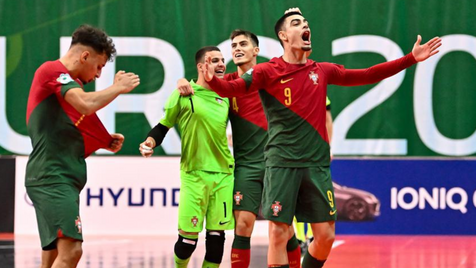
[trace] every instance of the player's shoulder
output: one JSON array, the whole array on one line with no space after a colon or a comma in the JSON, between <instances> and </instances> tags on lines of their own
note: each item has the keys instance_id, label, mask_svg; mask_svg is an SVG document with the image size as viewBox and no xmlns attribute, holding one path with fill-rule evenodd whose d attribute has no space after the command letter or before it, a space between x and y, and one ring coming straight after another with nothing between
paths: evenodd
<instances>
[{"instance_id":1,"label":"player's shoulder","mask_svg":"<svg viewBox=\"0 0 476 268\"><path fill-rule=\"evenodd\" d=\"M270 67L278 66L281 65L285 64L284 59L283 61L282 57L274 57L269 61L262 64L265 64Z\"/></svg>"},{"instance_id":2,"label":"player's shoulder","mask_svg":"<svg viewBox=\"0 0 476 268\"><path fill-rule=\"evenodd\" d=\"M176 108L181 106L180 103L185 97L190 97L188 96L182 97L177 89L174 89L170 95L169 96L164 106L164 109L169 109Z\"/></svg>"},{"instance_id":3,"label":"player's shoulder","mask_svg":"<svg viewBox=\"0 0 476 268\"><path fill-rule=\"evenodd\" d=\"M279 60L279 58L272 58L270 61L266 62L260 63L252 67L247 73L250 73L255 71L262 72L268 72L275 69L280 65Z\"/></svg>"},{"instance_id":4,"label":"player's shoulder","mask_svg":"<svg viewBox=\"0 0 476 268\"><path fill-rule=\"evenodd\" d=\"M60 83L65 84L75 81L71 77L66 69L59 60L55 60L57 61L48 61L42 64L37 70L35 74L39 80L56 80Z\"/></svg>"},{"instance_id":5,"label":"player's shoulder","mask_svg":"<svg viewBox=\"0 0 476 268\"><path fill-rule=\"evenodd\" d=\"M336 63L326 62L319 62L313 61L313 64L321 69L325 70L329 70L329 71L333 70L340 69L344 68L344 66Z\"/></svg>"},{"instance_id":6,"label":"player's shoulder","mask_svg":"<svg viewBox=\"0 0 476 268\"><path fill-rule=\"evenodd\" d=\"M43 74L47 74L51 73L52 74L63 71L64 73L65 69L63 65L57 60L55 61L48 61L43 63L37 70L37 72L39 72Z\"/></svg>"}]
</instances>

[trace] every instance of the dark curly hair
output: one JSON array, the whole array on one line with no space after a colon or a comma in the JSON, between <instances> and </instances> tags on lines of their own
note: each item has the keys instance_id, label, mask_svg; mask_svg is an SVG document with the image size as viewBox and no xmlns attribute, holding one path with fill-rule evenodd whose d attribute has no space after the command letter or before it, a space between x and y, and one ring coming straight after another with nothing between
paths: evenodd
<instances>
[{"instance_id":1,"label":"dark curly hair","mask_svg":"<svg viewBox=\"0 0 476 268\"><path fill-rule=\"evenodd\" d=\"M98 53L102 54L104 53L107 57L110 62L116 54L115 46L112 39L102 30L94 27L90 25L85 24L78 27L74 32L72 36L72 40L71 45L72 46L76 44L80 44L91 47Z\"/></svg>"}]
</instances>

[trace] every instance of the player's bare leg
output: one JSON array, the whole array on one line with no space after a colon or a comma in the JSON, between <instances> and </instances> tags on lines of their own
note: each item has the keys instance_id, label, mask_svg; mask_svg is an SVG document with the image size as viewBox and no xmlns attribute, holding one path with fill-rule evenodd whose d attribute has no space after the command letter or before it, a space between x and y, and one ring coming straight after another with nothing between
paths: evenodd
<instances>
[{"instance_id":1,"label":"player's bare leg","mask_svg":"<svg viewBox=\"0 0 476 268\"><path fill-rule=\"evenodd\" d=\"M250 237L253 231L254 226L256 219L257 216L253 213L248 211L239 210L235 210L234 212L235 218L235 232L236 234L241 236Z\"/></svg>"},{"instance_id":2,"label":"player's bare leg","mask_svg":"<svg viewBox=\"0 0 476 268\"><path fill-rule=\"evenodd\" d=\"M327 259L329 255L332 248L333 243L335 239L335 221L328 221L330 222L316 223L311 223L311 227L314 235L314 239L309 246L308 251L304 257L303 264L303 268L316 267L322 267L324 263Z\"/></svg>"},{"instance_id":3,"label":"player's bare leg","mask_svg":"<svg viewBox=\"0 0 476 268\"><path fill-rule=\"evenodd\" d=\"M53 250L44 250L42 251L41 264L40 268L51 268L58 254L57 248Z\"/></svg>"},{"instance_id":4,"label":"player's bare leg","mask_svg":"<svg viewBox=\"0 0 476 268\"><path fill-rule=\"evenodd\" d=\"M276 266L274 267L279 267L284 265L288 265L288 259L287 254L286 247L289 237L289 229L290 225L281 222L269 221L269 236L268 259L268 266L271 267Z\"/></svg>"},{"instance_id":5,"label":"player's bare leg","mask_svg":"<svg viewBox=\"0 0 476 268\"><path fill-rule=\"evenodd\" d=\"M249 267L250 259L250 237L251 237L256 219L257 216L253 213L249 211L239 210L234 210L235 222L235 236L232 247L231 262L232 268L245 268Z\"/></svg>"},{"instance_id":6,"label":"player's bare leg","mask_svg":"<svg viewBox=\"0 0 476 268\"><path fill-rule=\"evenodd\" d=\"M58 254L51 268L71 268L76 267L82 255L82 241L77 240L64 237L66 238L59 238L57 242L57 250Z\"/></svg>"}]
</instances>

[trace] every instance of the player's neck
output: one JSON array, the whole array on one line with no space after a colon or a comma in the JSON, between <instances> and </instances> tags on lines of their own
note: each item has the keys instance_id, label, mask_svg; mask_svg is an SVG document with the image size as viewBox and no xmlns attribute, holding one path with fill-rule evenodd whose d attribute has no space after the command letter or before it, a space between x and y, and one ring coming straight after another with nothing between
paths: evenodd
<instances>
[{"instance_id":1,"label":"player's neck","mask_svg":"<svg viewBox=\"0 0 476 268\"><path fill-rule=\"evenodd\" d=\"M306 51L299 49L300 50L289 49L285 49L283 56L284 57L282 57L285 62L293 64L305 64L307 61L307 55Z\"/></svg>"},{"instance_id":2,"label":"player's neck","mask_svg":"<svg viewBox=\"0 0 476 268\"><path fill-rule=\"evenodd\" d=\"M255 65L256 65L256 60L254 60L247 63L243 64L239 66L237 66L237 72L239 77L240 77Z\"/></svg>"},{"instance_id":3,"label":"player's neck","mask_svg":"<svg viewBox=\"0 0 476 268\"><path fill-rule=\"evenodd\" d=\"M77 77L77 70L75 62L75 59L72 58L71 55L66 54L66 55L60 58L59 60L68 71L70 75L73 79L76 79Z\"/></svg>"},{"instance_id":4,"label":"player's neck","mask_svg":"<svg viewBox=\"0 0 476 268\"><path fill-rule=\"evenodd\" d=\"M203 76L204 75L199 75L198 80L197 79L196 84L206 89L211 90L210 86L209 85L205 80Z\"/></svg>"}]
</instances>

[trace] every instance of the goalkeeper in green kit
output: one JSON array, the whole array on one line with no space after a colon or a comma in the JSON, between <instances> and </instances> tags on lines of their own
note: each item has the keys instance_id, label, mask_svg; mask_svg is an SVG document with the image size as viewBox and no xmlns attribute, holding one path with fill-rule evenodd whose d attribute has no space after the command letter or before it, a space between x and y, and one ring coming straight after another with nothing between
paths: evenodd
<instances>
[{"instance_id":1,"label":"goalkeeper in green kit","mask_svg":"<svg viewBox=\"0 0 476 268\"><path fill-rule=\"evenodd\" d=\"M234 160L228 148L226 133L229 105L228 99L221 97L209 88L203 77L202 70L205 56L210 57L212 63L209 67L217 77L223 78L226 68L222 54L217 47L203 47L196 53L195 59L199 76L197 82L191 81L195 94L191 96L181 96L177 90L173 91L165 106L165 114L158 124L150 131L146 140L138 147L143 156L148 157L152 155L153 148L161 144L168 130L177 124L181 135L182 144L181 167L181 187L180 191L178 229L179 235L174 249L175 255L175 267L186 267L197 244L198 238L198 233L202 231L204 222L206 230L206 253L202 267L219 267L223 257L225 237L224 230L234 230L234 221L232 207L233 203L233 178Z\"/></svg>"}]
</instances>

